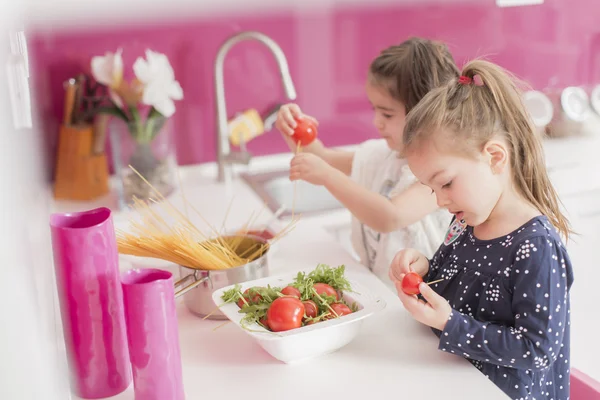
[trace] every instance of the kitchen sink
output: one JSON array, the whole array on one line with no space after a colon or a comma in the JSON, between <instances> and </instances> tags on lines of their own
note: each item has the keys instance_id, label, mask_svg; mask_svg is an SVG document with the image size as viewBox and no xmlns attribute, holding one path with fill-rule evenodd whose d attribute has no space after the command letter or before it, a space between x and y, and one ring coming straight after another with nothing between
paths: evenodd
<instances>
[{"instance_id":1,"label":"kitchen sink","mask_svg":"<svg viewBox=\"0 0 600 400\"><path fill-rule=\"evenodd\" d=\"M340 209L344 206L322 186L313 185L304 181L296 181L295 196L294 202L294 182L289 181L289 169L252 174L246 173L241 174L242 179L254 190L267 205L272 212L276 211L285 204L285 211L280 215L283 217L292 215L292 209L295 204L295 213L307 216Z\"/></svg>"}]
</instances>

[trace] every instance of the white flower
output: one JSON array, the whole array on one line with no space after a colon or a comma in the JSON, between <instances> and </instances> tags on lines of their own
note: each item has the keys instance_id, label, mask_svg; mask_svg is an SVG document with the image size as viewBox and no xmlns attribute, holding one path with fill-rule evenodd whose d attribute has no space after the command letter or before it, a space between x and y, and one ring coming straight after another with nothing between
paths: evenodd
<instances>
[{"instance_id":1,"label":"white flower","mask_svg":"<svg viewBox=\"0 0 600 400\"><path fill-rule=\"evenodd\" d=\"M111 98L119 107L123 106L122 101L115 91L123 84L123 70L122 49L118 49L116 53L106 52L104 56L94 56L91 61L91 66L92 74L95 80L109 88L109 93Z\"/></svg>"},{"instance_id":2,"label":"white flower","mask_svg":"<svg viewBox=\"0 0 600 400\"><path fill-rule=\"evenodd\" d=\"M144 85L142 100L144 104L152 106L165 117L170 117L175 111L175 106L173 100L179 100L183 99L183 92L181 86L175 79L174 72L167 58L164 54L146 50L146 59L138 58L133 65L133 69L137 79Z\"/></svg>"}]
</instances>

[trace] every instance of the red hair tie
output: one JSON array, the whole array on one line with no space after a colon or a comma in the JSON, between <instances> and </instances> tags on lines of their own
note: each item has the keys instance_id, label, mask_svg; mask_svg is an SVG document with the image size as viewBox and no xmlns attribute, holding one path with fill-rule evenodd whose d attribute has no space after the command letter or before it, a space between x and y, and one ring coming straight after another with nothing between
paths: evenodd
<instances>
[{"instance_id":1,"label":"red hair tie","mask_svg":"<svg viewBox=\"0 0 600 400\"><path fill-rule=\"evenodd\" d=\"M468 85L472 83L472 79L469 77L463 75L458 78L458 83L464 85Z\"/></svg>"},{"instance_id":2,"label":"red hair tie","mask_svg":"<svg viewBox=\"0 0 600 400\"><path fill-rule=\"evenodd\" d=\"M476 86L483 86L484 84L482 79L480 75L479 74L475 74L472 78L462 75L458 78L458 83L464 85L468 85L473 84Z\"/></svg>"}]
</instances>

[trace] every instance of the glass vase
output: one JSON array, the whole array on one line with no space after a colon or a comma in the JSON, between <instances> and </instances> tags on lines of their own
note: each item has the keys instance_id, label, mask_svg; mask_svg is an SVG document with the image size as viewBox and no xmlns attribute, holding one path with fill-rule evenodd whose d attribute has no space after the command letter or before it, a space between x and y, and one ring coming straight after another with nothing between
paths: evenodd
<instances>
[{"instance_id":1,"label":"glass vase","mask_svg":"<svg viewBox=\"0 0 600 400\"><path fill-rule=\"evenodd\" d=\"M177 164L173 136L173 124L171 119L159 116L149 118L142 123L126 122L117 118L112 119L110 127L111 142L113 154L114 172L120 179L119 198L120 206L125 207L133 203L133 198L136 197L141 200L156 199L160 198L156 191L165 197L169 196L175 189Z\"/></svg>"}]
</instances>

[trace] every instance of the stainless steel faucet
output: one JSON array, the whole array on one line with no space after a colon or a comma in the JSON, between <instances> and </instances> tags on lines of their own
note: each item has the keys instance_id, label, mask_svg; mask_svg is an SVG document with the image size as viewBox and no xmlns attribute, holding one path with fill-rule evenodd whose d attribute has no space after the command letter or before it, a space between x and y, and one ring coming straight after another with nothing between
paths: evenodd
<instances>
[{"instance_id":1,"label":"stainless steel faucet","mask_svg":"<svg viewBox=\"0 0 600 400\"><path fill-rule=\"evenodd\" d=\"M284 53L277 43L267 36L259 32L249 31L236 34L225 41L220 48L216 57L214 75L215 82L217 130L217 147L218 181L221 182L231 176L231 169L228 165L235 164L248 164L252 156L247 151L237 152L232 152L230 147L224 83L224 64L225 58L230 49L236 44L242 41L251 40L256 40L262 43L271 51L277 62L284 89L288 100L294 100L296 97L296 92L290 74L287 61Z\"/></svg>"}]
</instances>

